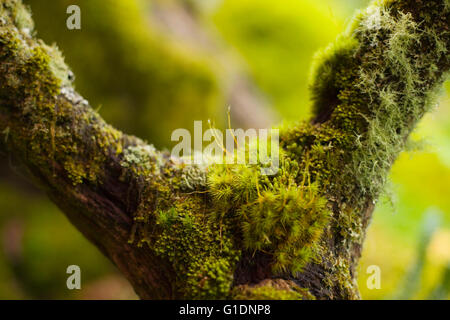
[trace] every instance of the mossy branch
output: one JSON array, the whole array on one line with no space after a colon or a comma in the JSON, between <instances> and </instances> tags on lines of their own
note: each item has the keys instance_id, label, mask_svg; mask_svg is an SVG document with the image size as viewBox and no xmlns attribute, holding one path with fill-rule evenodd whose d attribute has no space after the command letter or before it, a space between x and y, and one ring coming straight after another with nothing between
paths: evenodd
<instances>
[{"instance_id":1,"label":"mossy branch","mask_svg":"<svg viewBox=\"0 0 450 320\"><path fill-rule=\"evenodd\" d=\"M449 70L449 2L445 0L378 0L367 10L359 14L347 32L317 58L312 87L315 116L311 121L284 128L281 135L280 170L276 176L261 176L258 166L228 165L209 165L205 169L185 165L135 138L121 133L104 122L72 88L70 72L58 50L35 38L29 13L18 0L2 0L0 10L0 129L3 134L0 147L19 159L36 181L69 218L126 275L141 298L228 298L339 299L359 298L355 269L374 204L383 188L390 167L404 147L409 135L422 116L431 109L433 97Z\"/></svg>"}]
</instances>

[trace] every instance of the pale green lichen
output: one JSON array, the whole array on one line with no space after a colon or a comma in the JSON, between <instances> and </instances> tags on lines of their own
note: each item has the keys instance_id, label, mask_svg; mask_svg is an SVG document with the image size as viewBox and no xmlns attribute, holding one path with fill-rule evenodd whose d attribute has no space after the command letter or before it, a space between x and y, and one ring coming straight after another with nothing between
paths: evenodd
<instances>
[{"instance_id":1,"label":"pale green lichen","mask_svg":"<svg viewBox=\"0 0 450 320\"><path fill-rule=\"evenodd\" d=\"M413 5L408 1L377 1L367 10L359 14L346 34L317 58L312 87L314 108L316 115L315 124L307 123L286 129L282 134L282 146L295 157L302 158L308 152L313 180L317 182L334 208L333 213L332 234L339 239L344 250L342 256L335 256L323 245L321 263L334 266L329 268L328 286L333 287L349 288L348 292L355 292L351 267L345 262L350 256L352 248L362 243L367 222L362 214L370 202L376 200L385 186L389 169L405 146L408 136L422 116L432 108L436 90L445 78L445 71L449 69L448 49L450 40L448 28L449 12L443 1L429 1Z\"/></svg>"},{"instance_id":2,"label":"pale green lichen","mask_svg":"<svg viewBox=\"0 0 450 320\"><path fill-rule=\"evenodd\" d=\"M27 7L21 3L17 1L13 0L5 0L2 2L2 6L0 6L0 15L5 23L7 15L13 22L16 27L27 34L30 34L34 27L34 23L32 19L31 14Z\"/></svg>"},{"instance_id":3,"label":"pale green lichen","mask_svg":"<svg viewBox=\"0 0 450 320\"><path fill-rule=\"evenodd\" d=\"M134 169L136 173L148 176L157 173L158 168L162 166L163 162L160 154L156 150L153 145L145 145L141 146L131 146L124 150L123 159L121 163L122 167L126 168L130 168Z\"/></svg>"}]
</instances>

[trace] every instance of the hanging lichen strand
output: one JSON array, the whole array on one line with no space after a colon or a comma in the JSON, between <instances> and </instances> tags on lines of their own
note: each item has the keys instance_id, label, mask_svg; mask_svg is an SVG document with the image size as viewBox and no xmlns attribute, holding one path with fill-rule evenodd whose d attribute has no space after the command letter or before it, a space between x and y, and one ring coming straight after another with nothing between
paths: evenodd
<instances>
[{"instance_id":1,"label":"hanging lichen strand","mask_svg":"<svg viewBox=\"0 0 450 320\"><path fill-rule=\"evenodd\" d=\"M71 88L67 69L58 50L33 38L31 17L19 0L3 0L0 7L0 130L0 148L13 150L26 165L55 190L62 187L54 175L57 169L73 189L66 190L75 201L85 200L76 193L85 185L94 190L110 182L109 171L119 172L120 179L132 192L124 195L121 203L135 219L128 243L150 251L172 268L166 272L174 276L172 298L272 298L277 299L358 298L354 269L370 214L366 213L381 192L389 169L405 145L408 135L425 112L431 109L434 95L449 69L449 0L401 0L377 1L367 10L357 16L349 31L318 56L313 75L312 92L315 114L313 121L291 125L281 130L280 171L274 176L263 176L258 165L210 165L207 170L185 165L132 137L127 136L107 125ZM256 262L263 254L270 273L256 283L237 281L236 273L242 261ZM126 198L137 198L137 205ZM111 166L118 159L119 168Z\"/></svg>"}]
</instances>

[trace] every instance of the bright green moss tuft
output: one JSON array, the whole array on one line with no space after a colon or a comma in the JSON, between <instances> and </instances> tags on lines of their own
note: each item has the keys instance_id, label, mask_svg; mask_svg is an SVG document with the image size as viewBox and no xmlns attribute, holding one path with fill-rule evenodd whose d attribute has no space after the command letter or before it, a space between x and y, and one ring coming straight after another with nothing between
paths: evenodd
<instances>
[{"instance_id":1,"label":"bright green moss tuft","mask_svg":"<svg viewBox=\"0 0 450 320\"><path fill-rule=\"evenodd\" d=\"M321 235L330 215L325 199L321 197L315 184L311 183L308 166L301 168L297 162L286 158L282 162L281 168L276 176L261 176L258 166L230 165L218 165L211 167L208 176L210 192L214 202L214 207L217 208L216 218L226 220L232 220L237 227L241 238L242 249L253 251L258 250L272 255L273 259L272 267L274 272L281 273L285 272L294 273L301 271L314 255L315 246Z\"/></svg>"}]
</instances>

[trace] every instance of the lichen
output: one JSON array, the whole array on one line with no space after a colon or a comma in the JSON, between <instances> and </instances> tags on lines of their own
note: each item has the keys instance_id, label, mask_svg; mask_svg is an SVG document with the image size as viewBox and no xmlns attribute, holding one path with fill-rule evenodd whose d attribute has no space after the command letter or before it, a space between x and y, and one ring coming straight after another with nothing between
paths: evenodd
<instances>
[{"instance_id":1,"label":"lichen","mask_svg":"<svg viewBox=\"0 0 450 320\"><path fill-rule=\"evenodd\" d=\"M169 133L176 128L189 128L192 124L192 119L201 119L216 118L219 124L225 98L222 92L221 79L218 75L217 66L205 51L198 47L194 51L165 34L160 34L150 18L152 7L151 2L144 0L110 0L106 7L103 0L77 0L76 4L82 9L82 32L75 32L65 27L67 17L65 13L68 4L63 1L45 0L26 0L32 10L39 37L50 43L56 42L63 51L65 56L76 76L76 85L78 92L87 97L94 108L102 107L99 111L106 121L112 123L127 132L149 140L159 148L166 147L172 144ZM181 117L180 113L188 113L191 117Z\"/></svg>"},{"instance_id":2,"label":"lichen","mask_svg":"<svg viewBox=\"0 0 450 320\"><path fill-rule=\"evenodd\" d=\"M258 250L273 255L274 274L297 273L309 262L329 265L323 282L329 287L338 287L350 297L355 297L354 275L349 261L354 247L362 243L367 222L362 214L369 204L378 198L385 185L390 167L404 148L408 136L424 113L431 109L435 88L440 86L444 77L443 70L448 70L448 8L443 1L429 1L421 6L434 8L423 8L428 15L424 17L421 10L407 6L408 1L378 1L357 17L349 30L330 47L317 56L311 89L315 116L314 121L285 126L280 133L284 159L279 176L273 179L251 178L252 168L220 167L209 172L210 191L220 213L234 219L241 228L243 249ZM333 256L322 236L325 231L325 237L336 237L339 254ZM305 236L312 233L311 241L296 239L297 230ZM287 220L288 229L279 221L282 217Z\"/></svg>"},{"instance_id":3,"label":"lichen","mask_svg":"<svg viewBox=\"0 0 450 320\"><path fill-rule=\"evenodd\" d=\"M5 23L7 19L12 21L18 29L28 34L34 29L34 23L31 17L31 13L23 4L13 0L4 0L0 9L0 14ZM8 16L8 18L5 17Z\"/></svg>"}]
</instances>

